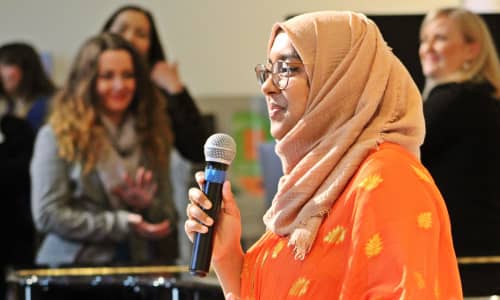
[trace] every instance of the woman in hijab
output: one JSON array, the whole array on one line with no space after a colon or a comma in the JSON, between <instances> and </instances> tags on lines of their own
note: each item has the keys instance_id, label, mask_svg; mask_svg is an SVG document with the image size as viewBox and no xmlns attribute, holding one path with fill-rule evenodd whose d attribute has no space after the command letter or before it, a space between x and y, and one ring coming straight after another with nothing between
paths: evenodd
<instances>
[{"instance_id":1,"label":"woman in hijab","mask_svg":"<svg viewBox=\"0 0 500 300\"><path fill-rule=\"evenodd\" d=\"M282 162L284 173L271 206L264 216L267 231L245 254L239 243L241 234L240 215L228 181L223 186L223 208L217 222L212 263L227 297L247 299L278 299L293 298L316 299L452 299L461 297L461 287L451 237L449 219L443 200L430 175L419 161L419 149L425 134L421 100L418 90L407 71L387 46L375 24L363 15L350 12L318 12L301 15L273 26L268 47L268 62L255 68L267 102L272 134L277 141L276 151ZM189 191L190 203L187 209L186 233L192 238L195 232L203 233L215 222L203 212L212 204L198 188ZM203 183L203 173L197 173L197 181Z\"/></svg>"}]
</instances>

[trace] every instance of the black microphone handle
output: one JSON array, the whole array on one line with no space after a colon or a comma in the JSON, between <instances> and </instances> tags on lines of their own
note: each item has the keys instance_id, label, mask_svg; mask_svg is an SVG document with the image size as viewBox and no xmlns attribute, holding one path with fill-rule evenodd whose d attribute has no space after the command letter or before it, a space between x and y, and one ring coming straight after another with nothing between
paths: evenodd
<instances>
[{"instance_id":1,"label":"black microphone handle","mask_svg":"<svg viewBox=\"0 0 500 300\"><path fill-rule=\"evenodd\" d=\"M205 174L208 179L207 172L214 171L224 175L223 177L215 181L219 182L209 181L210 178L206 181L203 187L203 191L207 197L212 202L212 206L209 210L204 210L214 221L213 225L208 228L208 233L195 233L191 259L189 270L192 275L203 277L207 275L209 271L212 254L213 246L214 232L217 218L219 214L222 202L222 189L225 178L225 169L227 169L227 165L209 162L206 167Z\"/></svg>"}]
</instances>

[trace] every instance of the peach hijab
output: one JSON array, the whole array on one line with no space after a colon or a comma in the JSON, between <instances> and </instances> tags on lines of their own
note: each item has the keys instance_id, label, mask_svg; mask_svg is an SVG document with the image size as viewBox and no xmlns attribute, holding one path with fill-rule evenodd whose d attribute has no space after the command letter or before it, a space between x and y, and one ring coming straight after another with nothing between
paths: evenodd
<instances>
[{"instance_id":1,"label":"peach hijab","mask_svg":"<svg viewBox=\"0 0 500 300\"><path fill-rule=\"evenodd\" d=\"M351 12L324 11L300 15L285 22L274 24L269 41L268 53L278 32L284 31L304 63L310 87L305 113L301 119L276 145L276 151L282 162L284 175L280 180L277 192L269 209L263 219L268 229L279 235L289 237L289 245L294 246L295 259L304 259L314 241L321 222L369 152L385 141L399 144L418 157L425 132L420 93L406 69L395 56L383 39L376 25L364 15Z\"/></svg>"}]
</instances>

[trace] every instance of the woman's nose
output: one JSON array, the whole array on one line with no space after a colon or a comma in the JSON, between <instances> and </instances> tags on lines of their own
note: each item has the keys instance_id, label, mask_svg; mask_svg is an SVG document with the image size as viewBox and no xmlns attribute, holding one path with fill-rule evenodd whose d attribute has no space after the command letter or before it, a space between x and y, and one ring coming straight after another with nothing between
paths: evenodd
<instances>
[{"instance_id":1,"label":"woman's nose","mask_svg":"<svg viewBox=\"0 0 500 300\"><path fill-rule=\"evenodd\" d=\"M434 49L434 41L432 40L428 40L425 42L421 44L423 45L421 45L425 51L430 51Z\"/></svg>"},{"instance_id":2,"label":"woman's nose","mask_svg":"<svg viewBox=\"0 0 500 300\"><path fill-rule=\"evenodd\" d=\"M279 88L277 88L272 79L272 75L269 75L263 83L261 87L261 91L264 95L268 95L274 93L278 93L280 92Z\"/></svg>"},{"instance_id":3,"label":"woman's nose","mask_svg":"<svg viewBox=\"0 0 500 300\"><path fill-rule=\"evenodd\" d=\"M122 33L122 37L129 42L133 44L134 40L135 39L134 34L131 30L128 30Z\"/></svg>"},{"instance_id":4,"label":"woman's nose","mask_svg":"<svg viewBox=\"0 0 500 300\"><path fill-rule=\"evenodd\" d=\"M117 76L113 81L113 88L116 89L120 89L124 87L124 80L121 76Z\"/></svg>"}]
</instances>

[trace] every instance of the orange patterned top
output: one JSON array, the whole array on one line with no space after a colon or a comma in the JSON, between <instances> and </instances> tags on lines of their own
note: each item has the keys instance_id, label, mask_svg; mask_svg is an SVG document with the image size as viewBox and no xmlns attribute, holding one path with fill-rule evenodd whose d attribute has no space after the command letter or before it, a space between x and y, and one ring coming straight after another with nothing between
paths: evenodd
<instances>
[{"instance_id":1,"label":"orange patterned top","mask_svg":"<svg viewBox=\"0 0 500 300\"><path fill-rule=\"evenodd\" d=\"M461 286L451 235L449 218L444 202L429 173L414 157L401 147L394 144L385 143L366 158L339 199L335 203L320 227L317 238L310 252L303 261L294 259L292 248L287 246L287 237L281 237L268 231L246 252L242 273L241 299L381 299L462 299Z\"/></svg>"}]
</instances>

